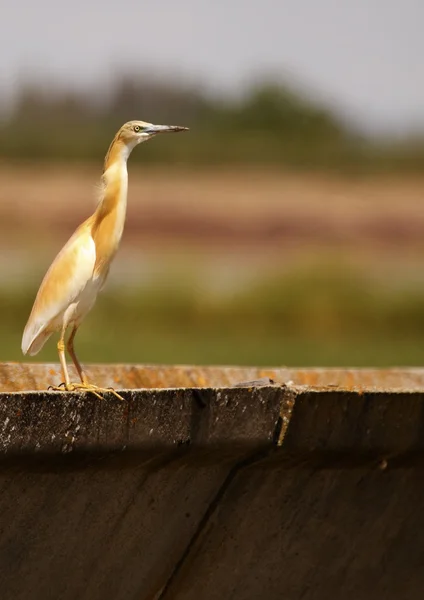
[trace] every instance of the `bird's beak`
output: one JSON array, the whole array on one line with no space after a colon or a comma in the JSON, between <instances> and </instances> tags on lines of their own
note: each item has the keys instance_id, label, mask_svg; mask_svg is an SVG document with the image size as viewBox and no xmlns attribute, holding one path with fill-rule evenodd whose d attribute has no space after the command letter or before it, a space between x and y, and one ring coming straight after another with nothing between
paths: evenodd
<instances>
[{"instance_id":1,"label":"bird's beak","mask_svg":"<svg viewBox=\"0 0 424 600\"><path fill-rule=\"evenodd\" d=\"M189 129L186 127L179 126L157 125L153 125L153 124L148 127L147 132L147 133L158 134L156 133L175 132L186 131Z\"/></svg>"}]
</instances>

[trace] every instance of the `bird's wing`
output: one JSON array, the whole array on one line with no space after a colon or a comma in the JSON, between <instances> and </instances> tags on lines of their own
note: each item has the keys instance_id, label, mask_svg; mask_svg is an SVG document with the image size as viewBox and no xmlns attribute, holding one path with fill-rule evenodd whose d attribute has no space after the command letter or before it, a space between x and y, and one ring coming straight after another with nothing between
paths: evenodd
<instances>
[{"instance_id":1,"label":"bird's wing","mask_svg":"<svg viewBox=\"0 0 424 600\"><path fill-rule=\"evenodd\" d=\"M25 355L37 337L44 331L48 330L50 324L73 303L92 277L96 258L96 250L94 241L91 235L91 223L88 219L76 231L59 253L48 270L42 282L38 292L29 318L24 331L22 342L22 350Z\"/></svg>"}]
</instances>

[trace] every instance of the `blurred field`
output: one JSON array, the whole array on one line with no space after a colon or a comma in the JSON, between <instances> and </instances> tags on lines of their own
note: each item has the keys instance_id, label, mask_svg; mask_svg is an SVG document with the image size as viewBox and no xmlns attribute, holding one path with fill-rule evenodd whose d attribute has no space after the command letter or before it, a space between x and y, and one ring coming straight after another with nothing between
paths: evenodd
<instances>
[{"instance_id":1,"label":"blurred field","mask_svg":"<svg viewBox=\"0 0 424 600\"><path fill-rule=\"evenodd\" d=\"M212 169L142 168L131 163L128 217L122 245L105 291L79 333L78 344L83 362L110 361L279 365L418 365L424 363L424 244L423 240L424 222L424 177L386 176L350 177L279 172L274 169ZM2 278L0 360L21 360L20 347L21 333L43 273L73 230L95 207L95 185L101 165L67 167L46 165L2 166L0 170L0 237ZM35 360L56 360L55 342L51 341Z\"/></svg>"},{"instance_id":2,"label":"blurred field","mask_svg":"<svg viewBox=\"0 0 424 600\"><path fill-rule=\"evenodd\" d=\"M253 255L265 256L283 267L286 260L275 250L282 248L295 254L298 250L309 252L309 246L348 248L353 260L360 259L365 248L367 262L393 246L400 255L422 245L424 176L384 176L352 177L278 172L274 169L213 169L141 168L137 165L130 165L130 183L128 213L124 243L125 249L164 250L164 243L182 251L190 247L213 248L213 253L244 257L246 248L250 248ZM19 247L18 238L26 239L34 233L42 249L47 245L60 243L85 218L94 210L96 186L101 170L101 165L66 168L42 164L35 166L0 167L0 218L1 244L11 237L6 245Z\"/></svg>"}]
</instances>

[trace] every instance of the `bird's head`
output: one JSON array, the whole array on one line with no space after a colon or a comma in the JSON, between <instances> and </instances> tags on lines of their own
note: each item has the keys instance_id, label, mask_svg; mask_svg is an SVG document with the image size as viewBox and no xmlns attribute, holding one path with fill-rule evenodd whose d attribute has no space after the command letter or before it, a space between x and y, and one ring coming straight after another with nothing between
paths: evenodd
<instances>
[{"instance_id":1,"label":"bird's head","mask_svg":"<svg viewBox=\"0 0 424 600\"><path fill-rule=\"evenodd\" d=\"M130 121L124 124L119 131L117 137L130 149L134 148L138 144L146 141L158 134L162 133L187 131L189 128L180 126L156 125L147 122L134 120L135 121Z\"/></svg>"}]
</instances>

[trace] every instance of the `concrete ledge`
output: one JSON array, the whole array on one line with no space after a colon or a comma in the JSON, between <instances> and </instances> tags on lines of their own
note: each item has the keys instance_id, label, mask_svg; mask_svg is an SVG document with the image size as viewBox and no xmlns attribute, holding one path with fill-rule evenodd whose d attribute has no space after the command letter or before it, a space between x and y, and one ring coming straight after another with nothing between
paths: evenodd
<instances>
[{"instance_id":1,"label":"concrete ledge","mask_svg":"<svg viewBox=\"0 0 424 600\"><path fill-rule=\"evenodd\" d=\"M143 382L145 387L137 389L117 388L126 401L121 403L111 393L100 400L89 393L53 392L39 389L57 383L58 365L20 364L0 364L1 383L0 401L0 459L21 454L29 455L97 451L135 451L162 452L180 447L250 449L278 447L286 453L300 452L331 455L356 454L400 454L422 450L423 426L424 370L417 369L380 371L374 370L275 369L200 367L161 367L130 365L94 365L88 368L92 380L103 386ZM34 391L19 391L25 381L33 387ZM162 387L167 379L171 387Z\"/></svg>"},{"instance_id":2,"label":"concrete ledge","mask_svg":"<svg viewBox=\"0 0 424 600\"><path fill-rule=\"evenodd\" d=\"M2 599L166 599L279 598L322 600L332 597L347 599L421 599L424 584L423 559L424 371L419 369L381 371L371 370L321 370L119 366L89 366L90 375L98 385L119 387L124 403L109 395L102 400L87 394L48 392L41 389L58 382L57 365L28 365L0 364L0 586Z\"/></svg>"}]
</instances>

